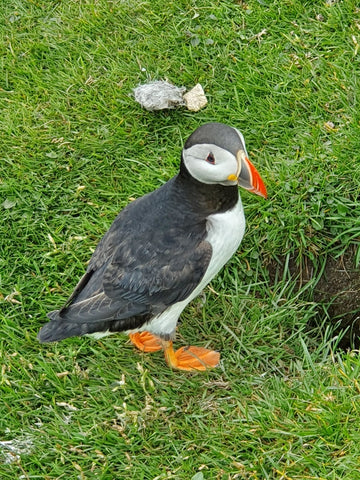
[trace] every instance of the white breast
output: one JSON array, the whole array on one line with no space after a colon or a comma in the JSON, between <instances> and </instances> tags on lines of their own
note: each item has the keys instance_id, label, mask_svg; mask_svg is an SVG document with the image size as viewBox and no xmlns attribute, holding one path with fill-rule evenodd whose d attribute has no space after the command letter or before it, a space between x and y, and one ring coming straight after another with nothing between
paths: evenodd
<instances>
[{"instance_id":1,"label":"white breast","mask_svg":"<svg viewBox=\"0 0 360 480\"><path fill-rule=\"evenodd\" d=\"M204 288L232 256L235 253L241 242L245 231L245 217L241 200L239 195L239 200L233 209L224 213L215 214L209 217L207 223L208 234L206 240L212 245L212 257L207 270L199 286L196 290L197 292L193 298Z\"/></svg>"},{"instance_id":2,"label":"white breast","mask_svg":"<svg viewBox=\"0 0 360 480\"><path fill-rule=\"evenodd\" d=\"M206 240L212 245L212 256L208 267L200 283L188 298L171 306L170 308L154 319L149 323L144 325L141 330L147 330L159 335L164 334L171 335L175 330L178 319L181 313L188 303L198 295L232 256L235 252L240 244L245 231L245 218L241 200L239 195L239 200L233 209L226 212L212 215L207 218L207 235Z\"/></svg>"}]
</instances>

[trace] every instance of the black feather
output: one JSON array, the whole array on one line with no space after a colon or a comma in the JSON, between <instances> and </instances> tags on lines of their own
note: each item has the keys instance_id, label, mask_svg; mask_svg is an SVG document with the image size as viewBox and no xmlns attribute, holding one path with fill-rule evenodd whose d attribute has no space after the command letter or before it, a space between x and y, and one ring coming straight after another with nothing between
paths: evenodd
<instances>
[{"instance_id":1,"label":"black feather","mask_svg":"<svg viewBox=\"0 0 360 480\"><path fill-rule=\"evenodd\" d=\"M120 331L138 328L175 303L187 298L200 282L209 264L211 256L211 246L206 240L206 217L210 214L226 210L236 204L238 197L237 188L201 184L191 177L183 166L180 174L155 191L129 204L117 217L98 245L90 261L86 272L65 304L61 309L47 314L51 321L40 330L38 337L41 342L57 341L69 337L104 331Z\"/></svg>"}]
</instances>

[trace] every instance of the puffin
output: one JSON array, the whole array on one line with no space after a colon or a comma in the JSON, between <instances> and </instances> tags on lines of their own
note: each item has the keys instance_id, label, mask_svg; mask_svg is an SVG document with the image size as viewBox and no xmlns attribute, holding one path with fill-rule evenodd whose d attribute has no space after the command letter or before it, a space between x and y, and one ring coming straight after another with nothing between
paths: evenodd
<instances>
[{"instance_id":1,"label":"puffin","mask_svg":"<svg viewBox=\"0 0 360 480\"><path fill-rule=\"evenodd\" d=\"M118 215L95 249L84 274L68 299L61 308L47 314L50 321L43 326L37 335L40 342L52 342L75 336L92 335L97 338L116 332L125 332L136 347L145 353L163 350L166 361L171 368L188 371L203 371L217 366L220 359L220 352L197 346L184 346L174 350L173 343L177 325L181 312L205 287L238 249L245 231L245 217L238 186L263 197L267 197L266 187L258 172L249 159L243 135L237 128L221 123L214 122L204 124L197 128L186 141L182 150L179 173L157 189L129 203Z\"/></svg>"}]
</instances>

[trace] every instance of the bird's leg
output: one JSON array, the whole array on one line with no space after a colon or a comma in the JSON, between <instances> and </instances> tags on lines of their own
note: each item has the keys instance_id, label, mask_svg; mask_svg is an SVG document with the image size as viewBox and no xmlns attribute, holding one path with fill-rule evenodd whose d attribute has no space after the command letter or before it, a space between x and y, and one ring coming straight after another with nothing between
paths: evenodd
<instances>
[{"instance_id":1,"label":"bird's leg","mask_svg":"<svg viewBox=\"0 0 360 480\"><path fill-rule=\"evenodd\" d=\"M147 331L131 333L130 332L129 337L131 342L141 351L149 353L158 351L162 349L162 342L160 338L154 335Z\"/></svg>"},{"instance_id":2,"label":"bird's leg","mask_svg":"<svg viewBox=\"0 0 360 480\"><path fill-rule=\"evenodd\" d=\"M165 358L169 366L175 369L190 371L196 370L203 371L217 366L220 359L220 353L201 347L192 346L184 347L174 351L172 341L166 341L162 340L162 346L164 350Z\"/></svg>"}]
</instances>

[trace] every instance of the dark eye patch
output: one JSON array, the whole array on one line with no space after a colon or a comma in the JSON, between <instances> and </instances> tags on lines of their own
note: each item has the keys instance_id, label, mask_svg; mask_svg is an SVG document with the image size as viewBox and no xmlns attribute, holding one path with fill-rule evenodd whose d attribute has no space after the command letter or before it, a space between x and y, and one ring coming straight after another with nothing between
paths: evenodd
<instances>
[{"instance_id":1,"label":"dark eye patch","mask_svg":"<svg viewBox=\"0 0 360 480\"><path fill-rule=\"evenodd\" d=\"M207 162L211 164L215 164L215 157L213 153L211 152L210 152L207 157L206 160Z\"/></svg>"}]
</instances>

